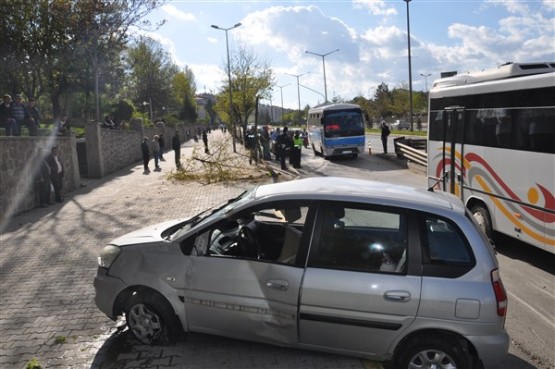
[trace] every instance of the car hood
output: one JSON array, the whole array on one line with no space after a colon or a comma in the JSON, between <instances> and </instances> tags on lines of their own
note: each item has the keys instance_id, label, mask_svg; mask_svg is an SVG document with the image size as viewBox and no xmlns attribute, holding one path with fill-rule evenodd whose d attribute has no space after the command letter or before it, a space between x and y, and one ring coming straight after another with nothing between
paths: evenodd
<instances>
[{"instance_id":1,"label":"car hood","mask_svg":"<svg viewBox=\"0 0 555 369\"><path fill-rule=\"evenodd\" d=\"M125 246L129 245L138 244L150 243L163 240L161 234L166 230L171 227L184 222L188 219L186 218L182 218L180 219L176 219L153 225L128 233L113 240L110 244L121 246Z\"/></svg>"}]
</instances>

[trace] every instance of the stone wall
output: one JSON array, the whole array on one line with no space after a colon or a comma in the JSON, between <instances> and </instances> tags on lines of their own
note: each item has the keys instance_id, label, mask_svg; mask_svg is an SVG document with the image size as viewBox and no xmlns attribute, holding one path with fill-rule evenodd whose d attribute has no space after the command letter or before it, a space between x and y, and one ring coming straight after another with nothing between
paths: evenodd
<instances>
[{"instance_id":1,"label":"stone wall","mask_svg":"<svg viewBox=\"0 0 555 369\"><path fill-rule=\"evenodd\" d=\"M2 136L0 140L0 221L2 225L14 215L33 208L39 203L34 184L35 174L38 168L37 163L37 151L39 147L44 149L44 155L48 154L52 146L58 146L64 167L64 175L62 191L64 193L74 190L80 186L80 179L76 147L76 140L74 136L61 137L53 136L28 136L8 137Z\"/></svg>"},{"instance_id":2,"label":"stone wall","mask_svg":"<svg viewBox=\"0 0 555 369\"><path fill-rule=\"evenodd\" d=\"M172 151L171 142L176 129L180 133L181 142L187 141L196 128L180 124L175 127L168 127L161 123L154 127L144 127L139 119L131 123L131 130L114 130L106 129L95 123L85 125L85 155L81 154L80 160L77 153L77 141L74 135L61 137L52 135L30 137L26 136L12 137L0 136L0 230L13 215L32 209L38 205L38 200L33 180L36 169L36 152L39 147L45 149L45 156L49 153L52 146L59 146L65 172L62 192L66 193L77 189L81 184L80 165L79 161L87 160L81 163L81 167L87 168L87 175L91 178L100 178L121 169L142 161L141 145L143 138L148 137L151 141L153 136L163 134L165 139L165 151Z\"/></svg>"},{"instance_id":3,"label":"stone wall","mask_svg":"<svg viewBox=\"0 0 555 369\"><path fill-rule=\"evenodd\" d=\"M142 160L142 156L141 145L145 136L151 141L155 135L163 135L165 139L165 151L172 150L171 145L171 141L176 130L178 131L182 142L186 141L186 134L187 130L183 124L179 124L175 127L167 127L163 123L159 123L156 127L144 127L139 119L131 123L131 129L127 130L114 130L103 128L99 125L95 124L91 124L87 125L85 135L87 156L88 176L92 178L99 178Z\"/></svg>"}]
</instances>

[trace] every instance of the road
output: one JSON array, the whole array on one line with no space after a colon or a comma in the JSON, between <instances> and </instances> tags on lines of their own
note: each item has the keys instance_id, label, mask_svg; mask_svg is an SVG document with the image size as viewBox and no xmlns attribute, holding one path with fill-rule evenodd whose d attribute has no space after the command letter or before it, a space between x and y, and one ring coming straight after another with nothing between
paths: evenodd
<instances>
[{"instance_id":1,"label":"road","mask_svg":"<svg viewBox=\"0 0 555 369\"><path fill-rule=\"evenodd\" d=\"M85 180L85 186L67 195L64 203L18 215L0 237L0 369L22 369L35 357L44 368L83 369L142 368L146 369L235 368L255 369L268 368L302 369L306 368L353 369L381 368L379 364L353 358L277 347L198 334L189 334L186 340L169 347L139 345L128 331L110 321L95 307L92 280L96 271L96 257L103 246L113 238L146 225L174 218L192 215L252 187L252 183L205 185L191 183L186 185L171 183L163 176L173 167L169 161L161 163L162 171L143 176L140 163L101 179ZM509 293L509 309L507 327L512 339L510 353L500 369L553 369L554 264L552 256L530 250L524 251L510 243L504 243L499 255L503 279ZM426 186L425 175L400 164L394 156L380 156L381 144L378 137L371 136L373 155L364 154L355 160L325 160L304 149L301 176L337 175L421 186ZM184 156L190 155L193 143L187 143L181 151Z\"/></svg>"}]
</instances>

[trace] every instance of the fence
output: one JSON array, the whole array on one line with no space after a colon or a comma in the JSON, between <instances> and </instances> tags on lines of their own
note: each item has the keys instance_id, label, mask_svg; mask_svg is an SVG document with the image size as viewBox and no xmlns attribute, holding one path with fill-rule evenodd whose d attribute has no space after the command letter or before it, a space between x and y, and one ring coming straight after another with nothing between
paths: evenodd
<instances>
[{"instance_id":1,"label":"fence","mask_svg":"<svg viewBox=\"0 0 555 369\"><path fill-rule=\"evenodd\" d=\"M417 163L427 168L427 139L419 139L400 137L394 139L394 146L397 157L401 159L404 158Z\"/></svg>"}]
</instances>

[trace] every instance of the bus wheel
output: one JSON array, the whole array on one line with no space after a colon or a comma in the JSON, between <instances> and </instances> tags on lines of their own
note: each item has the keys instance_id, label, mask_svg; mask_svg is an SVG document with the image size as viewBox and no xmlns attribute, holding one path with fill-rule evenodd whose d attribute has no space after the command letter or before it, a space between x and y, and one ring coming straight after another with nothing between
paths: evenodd
<instances>
[{"instance_id":1,"label":"bus wheel","mask_svg":"<svg viewBox=\"0 0 555 369\"><path fill-rule=\"evenodd\" d=\"M490 214L488 210L482 204L478 204L471 207L471 211L473 215L480 227L488 238L488 239L493 240L493 231L492 227Z\"/></svg>"}]
</instances>

